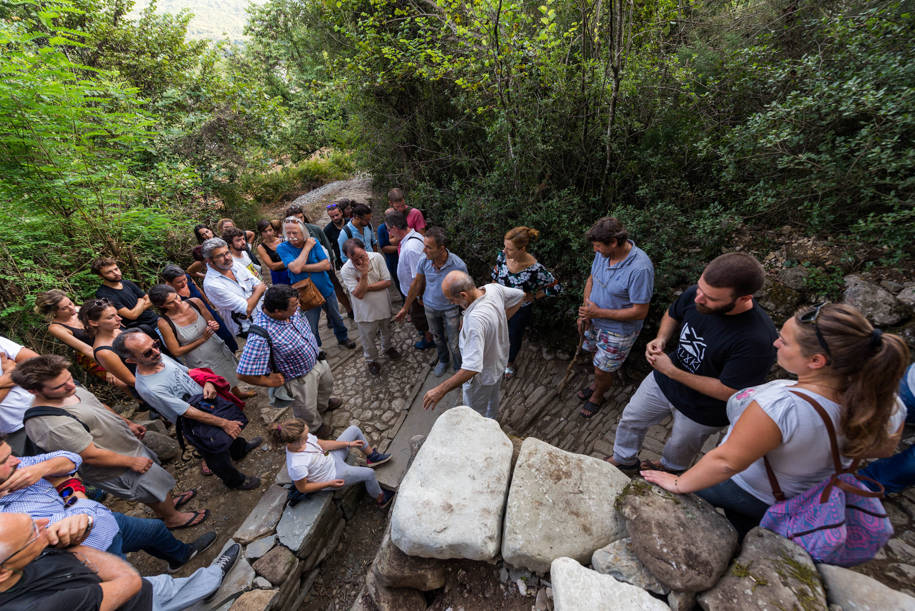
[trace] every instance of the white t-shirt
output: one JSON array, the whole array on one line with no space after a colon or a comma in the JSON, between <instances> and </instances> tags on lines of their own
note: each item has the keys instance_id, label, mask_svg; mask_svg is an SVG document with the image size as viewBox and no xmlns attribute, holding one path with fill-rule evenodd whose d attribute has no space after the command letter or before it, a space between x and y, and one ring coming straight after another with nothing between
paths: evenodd
<instances>
[{"instance_id":1,"label":"white t-shirt","mask_svg":"<svg viewBox=\"0 0 915 611\"><path fill-rule=\"evenodd\" d=\"M242 264L253 276L257 277L260 273L261 267L253 262L247 251L241 251L239 257L232 253L234 260Z\"/></svg>"},{"instance_id":2,"label":"white t-shirt","mask_svg":"<svg viewBox=\"0 0 915 611\"><path fill-rule=\"evenodd\" d=\"M225 323L228 330L235 336L250 326L250 318L241 321L241 328L232 318L231 313L246 314L247 310L247 301L261 281L253 275L238 260L233 259L232 271L237 281L234 281L208 265L204 281L204 291L211 304L215 307ZM258 305L262 303L263 295Z\"/></svg>"},{"instance_id":3,"label":"white t-shirt","mask_svg":"<svg viewBox=\"0 0 915 611\"><path fill-rule=\"evenodd\" d=\"M412 230L403 237L400 243L400 249L397 270L397 276L401 291L405 295L409 294L409 290L416 273L416 266L418 262L425 258L423 236L414 230Z\"/></svg>"},{"instance_id":4,"label":"white t-shirt","mask_svg":"<svg viewBox=\"0 0 915 611\"><path fill-rule=\"evenodd\" d=\"M483 287L485 294L474 301L465 311L459 339L462 362L461 369L478 372L478 382L483 385L492 385L500 381L508 361L509 341L507 320L505 310L521 302L524 297L524 291L491 282Z\"/></svg>"},{"instance_id":5,"label":"white t-shirt","mask_svg":"<svg viewBox=\"0 0 915 611\"><path fill-rule=\"evenodd\" d=\"M342 282L350 294L354 317L356 322L368 322L391 318L392 313L389 290L371 291L367 292L361 299L352 294L358 285L361 274L348 258L341 270ZM372 252L366 252L369 259L368 285L387 280L391 280L383 254Z\"/></svg>"},{"instance_id":6,"label":"white t-shirt","mask_svg":"<svg viewBox=\"0 0 915 611\"><path fill-rule=\"evenodd\" d=\"M15 432L23 427L22 418L25 411L31 406L34 396L17 384L11 388L6 396L0 403L0 433L6 434ZM14 361L24 347L0 335L0 350L9 358Z\"/></svg>"},{"instance_id":7,"label":"white t-shirt","mask_svg":"<svg viewBox=\"0 0 915 611\"><path fill-rule=\"evenodd\" d=\"M765 413L775 422L782 434L782 445L766 454L786 499L802 493L834 473L829 437L822 420L811 404L789 391L797 383L792 380L778 380L758 386L742 390L731 396L727 403L728 420L732 423L728 431L728 436L742 413L751 402L756 401ZM732 479L739 487L767 503L772 504L776 501L761 457ZM831 417L836 430L840 454L845 444L840 427L842 408L836 403L805 389L796 389L817 401ZM903 423L906 413L899 400L887 426L888 431L895 433ZM840 457L845 467L851 464L851 459Z\"/></svg>"},{"instance_id":8,"label":"white t-shirt","mask_svg":"<svg viewBox=\"0 0 915 611\"><path fill-rule=\"evenodd\" d=\"M307 478L308 482L325 482L335 479L336 473L333 457L325 453L318 444L316 436L308 433L305 450L294 452L286 449L286 464L288 473L293 482Z\"/></svg>"}]
</instances>

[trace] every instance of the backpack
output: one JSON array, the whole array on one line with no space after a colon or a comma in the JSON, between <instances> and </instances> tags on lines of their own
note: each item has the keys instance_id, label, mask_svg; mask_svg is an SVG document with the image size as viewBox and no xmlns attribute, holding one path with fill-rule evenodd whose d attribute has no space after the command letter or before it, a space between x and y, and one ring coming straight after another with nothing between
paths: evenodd
<instances>
[{"instance_id":1,"label":"backpack","mask_svg":"<svg viewBox=\"0 0 915 611\"><path fill-rule=\"evenodd\" d=\"M872 479L855 473L860 461L855 460L849 468L843 468L840 462L835 430L831 419L822 407L813 399L802 393L789 391L810 403L823 420L829 435L835 473L802 494L786 500L768 460L764 458L767 474L777 502L770 506L759 525L787 538L805 549L816 562L845 566L856 565L871 559L886 543L893 534L893 528L879 499L883 494L883 486ZM879 487L879 491L872 491L862 483L865 479L873 482Z\"/></svg>"},{"instance_id":2,"label":"backpack","mask_svg":"<svg viewBox=\"0 0 915 611\"><path fill-rule=\"evenodd\" d=\"M57 407L38 405L40 406L33 406L26 410L22 419L24 425L27 420L38 417L51 416L59 416L68 417L74 419L85 429L87 433L91 433L89 427L74 415L63 409ZM25 456L34 456L40 454L47 453L47 451L40 447L27 436L26 439Z\"/></svg>"},{"instance_id":3,"label":"backpack","mask_svg":"<svg viewBox=\"0 0 915 611\"><path fill-rule=\"evenodd\" d=\"M373 251L378 251L378 245L374 227L373 227L371 223L368 225L370 232L371 238L371 242L368 246L373 248ZM350 240L355 236L350 228L350 223L345 224L343 229ZM358 239L363 240L364 236L359 234Z\"/></svg>"},{"instance_id":4,"label":"backpack","mask_svg":"<svg viewBox=\"0 0 915 611\"><path fill-rule=\"evenodd\" d=\"M194 447L202 453L215 454L228 450L234 440L218 426L181 416L176 420L176 433L182 452L186 449L185 439ZM211 399L205 399L202 394L187 395L182 399L195 408L224 419L242 422L242 429L247 425L248 419L242 410L232 402L219 395Z\"/></svg>"}]
</instances>

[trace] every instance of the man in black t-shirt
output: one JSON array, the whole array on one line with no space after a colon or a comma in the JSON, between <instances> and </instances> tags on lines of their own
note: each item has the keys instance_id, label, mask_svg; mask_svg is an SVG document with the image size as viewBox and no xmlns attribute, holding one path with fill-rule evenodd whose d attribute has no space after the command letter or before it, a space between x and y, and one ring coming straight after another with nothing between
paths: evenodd
<instances>
[{"instance_id":1,"label":"man in black t-shirt","mask_svg":"<svg viewBox=\"0 0 915 611\"><path fill-rule=\"evenodd\" d=\"M625 407L616 431L613 457L608 461L625 471L634 471L639 467L638 454L647 429L669 415L673 417L672 433L665 445L660 464L645 460L640 468L679 472L688 468L708 437L729 424L726 412L726 400L738 390L761 383L775 360L776 353L773 344L778 334L770 318L755 301L753 295L764 285L763 267L750 255L736 252L721 255L706 267L697 284L687 289L670 307L663 317L657 336L647 345L646 358L655 371L646 377ZM671 352L664 352L679 327L679 336Z\"/></svg>"},{"instance_id":2,"label":"man in black t-shirt","mask_svg":"<svg viewBox=\"0 0 915 611\"><path fill-rule=\"evenodd\" d=\"M102 257L92 262L91 271L102 278L102 284L96 291L96 297L107 299L115 307L125 326L129 328L140 328L155 339L159 339L156 331L158 316L152 309L152 304L146 293L131 281L124 279L116 261L112 258Z\"/></svg>"}]
</instances>

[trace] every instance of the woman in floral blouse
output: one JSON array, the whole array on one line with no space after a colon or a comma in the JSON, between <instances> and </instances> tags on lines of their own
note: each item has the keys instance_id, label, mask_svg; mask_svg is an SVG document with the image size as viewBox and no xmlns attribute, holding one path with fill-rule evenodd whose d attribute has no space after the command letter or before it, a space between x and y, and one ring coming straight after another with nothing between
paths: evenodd
<instances>
[{"instance_id":1,"label":"woman in floral blouse","mask_svg":"<svg viewBox=\"0 0 915 611\"><path fill-rule=\"evenodd\" d=\"M504 237L504 249L499 252L496 263L491 273L493 281L505 286L523 290L526 294L524 304L508 322L510 342L509 360L505 372L506 379L514 375L514 362L520 349L524 332L530 322L532 314L531 304L535 301L561 292L561 286L551 273L527 250L529 244L537 239L540 231L520 225L508 231Z\"/></svg>"}]
</instances>

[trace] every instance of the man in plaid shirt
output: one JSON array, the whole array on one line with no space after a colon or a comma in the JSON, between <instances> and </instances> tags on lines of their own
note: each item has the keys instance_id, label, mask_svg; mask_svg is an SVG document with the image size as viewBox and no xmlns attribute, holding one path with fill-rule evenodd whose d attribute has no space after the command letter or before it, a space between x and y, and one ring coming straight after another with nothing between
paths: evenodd
<instances>
[{"instance_id":1,"label":"man in plaid shirt","mask_svg":"<svg viewBox=\"0 0 915 611\"><path fill-rule=\"evenodd\" d=\"M293 398L293 414L307 423L310 430L320 437L323 421L322 412L331 411L343 404L340 399L330 397L333 385L333 376L330 367L319 350L309 322L299 310L298 294L290 285L274 285L267 290L261 311L255 312L253 324L265 331L269 339L254 331L250 331L237 368L239 379L254 385L269 387L284 386Z\"/></svg>"}]
</instances>

